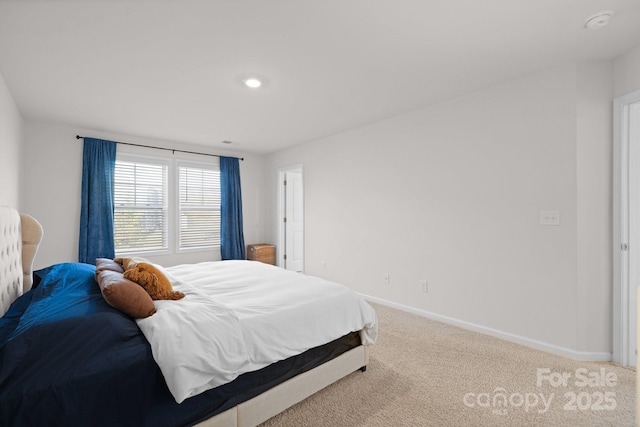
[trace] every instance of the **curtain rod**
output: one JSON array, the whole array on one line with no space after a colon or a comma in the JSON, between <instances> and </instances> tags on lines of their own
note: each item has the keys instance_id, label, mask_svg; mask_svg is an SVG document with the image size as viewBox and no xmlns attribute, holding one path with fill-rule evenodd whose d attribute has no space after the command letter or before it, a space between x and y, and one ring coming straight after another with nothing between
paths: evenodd
<instances>
[{"instance_id":1,"label":"curtain rod","mask_svg":"<svg viewBox=\"0 0 640 427\"><path fill-rule=\"evenodd\" d=\"M174 153L176 152L192 154L207 156L218 157L222 157L223 156L214 154L205 153L175 149L146 145L130 143L125 142L113 141L119 144L132 146L148 148L162 150L171 151ZM76 135L76 139L84 139L84 136ZM230 157L237 158L242 161L244 161L244 158L240 158L231 156L224 156L224 157Z\"/></svg>"}]
</instances>

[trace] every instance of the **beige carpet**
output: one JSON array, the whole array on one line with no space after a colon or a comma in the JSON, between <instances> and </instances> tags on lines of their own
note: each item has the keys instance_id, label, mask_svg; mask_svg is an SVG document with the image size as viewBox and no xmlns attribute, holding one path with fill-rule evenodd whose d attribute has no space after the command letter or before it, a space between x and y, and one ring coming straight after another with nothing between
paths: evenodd
<instances>
[{"instance_id":1,"label":"beige carpet","mask_svg":"<svg viewBox=\"0 0 640 427\"><path fill-rule=\"evenodd\" d=\"M506 341L437 322L387 307L375 304L380 324L378 343L371 349L370 363L366 372L356 372L264 423L263 427L280 426L475 426L635 426L635 371L608 363L584 362L558 356ZM595 386L582 385L584 376ZM501 396L506 396L506 404L502 404ZM539 376L542 384L536 384Z\"/></svg>"}]
</instances>

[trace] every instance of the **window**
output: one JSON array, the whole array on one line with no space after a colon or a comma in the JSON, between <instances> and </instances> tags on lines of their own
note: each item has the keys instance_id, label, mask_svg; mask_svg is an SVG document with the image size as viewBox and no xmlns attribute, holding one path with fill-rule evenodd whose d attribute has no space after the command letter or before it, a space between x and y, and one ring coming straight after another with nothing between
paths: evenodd
<instances>
[{"instance_id":1,"label":"window","mask_svg":"<svg viewBox=\"0 0 640 427\"><path fill-rule=\"evenodd\" d=\"M143 251L159 251L168 249L168 224L167 183L168 165L161 163L153 163L149 160L142 161L117 159L114 178L114 235L116 252Z\"/></svg>"},{"instance_id":2,"label":"window","mask_svg":"<svg viewBox=\"0 0 640 427\"><path fill-rule=\"evenodd\" d=\"M170 253L186 250L200 250L220 247L220 188L219 165L215 160L209 163L175 161L168 159L145 157L118 153L116 161L114 184L114 227L115 249L117 254L139 252Z\"/></svg>"},{"instance_id":3,"label":"window","mask_svg":"<svg viewBox=\"0 0 640 427\"><path fill-rule=\"evenodd\" d=\"M178 168L179 182L178 188L179 200L179 232L178 245L179 249L208 248L220 245L220 178L219 169L197 167L197 166L179 164Z\"/></svg>"}]
</instances>

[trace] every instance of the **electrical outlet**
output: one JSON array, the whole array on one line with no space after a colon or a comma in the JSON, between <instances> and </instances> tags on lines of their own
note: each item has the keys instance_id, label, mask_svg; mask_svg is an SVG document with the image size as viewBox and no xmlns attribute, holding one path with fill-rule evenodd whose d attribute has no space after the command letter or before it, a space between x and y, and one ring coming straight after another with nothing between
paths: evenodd
<instances>
[{"instance_id":1,"label":"electrical outlet","mask_svg":"<svg viewBox=\"0 0 640 427\"><path fill-rule=\"evenodd\" d=\"M556 211L540 211L540 225L551 226L560 226L560 211L554 210Z\"/></svg>"},{"instance_id":2,"label":"electrical outlet","mask_svg":"<svg viewBox=\"0 0 640 427\"><path fill-rule=\"evenodd\" d=\"M420 283L420 290L425 293L429 292L428 291L428 282L424 280L421 280Z\"/></svg>"},{"instance_id":3,"label":"electrical outlet","mask_svg":"<svg viewBox=\"0 0 640 427\"><path fill-rule=\"evenodd\" d=\"M389 284L390 282L390 278L389 273L385 273L384 276L384 280L385 284Z\"/></svg>"}]
</instances>

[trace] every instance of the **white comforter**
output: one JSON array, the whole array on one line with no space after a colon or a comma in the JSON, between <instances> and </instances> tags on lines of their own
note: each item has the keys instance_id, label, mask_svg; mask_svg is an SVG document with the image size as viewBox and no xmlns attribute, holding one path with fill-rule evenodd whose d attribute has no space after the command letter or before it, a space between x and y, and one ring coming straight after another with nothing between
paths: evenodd
<instances>
[{"instance_id":1,"label":"white comforter","mask_svg":"<svg viewBox=\"0 0 640 427\"><path fill-rule=\"evenodd\" d=\"M140 328L151 345L153 355L163 374L169 389L178 403L189 397L231 381L243 373L257 370L275 362L301 353L309 349L329 342L353 331L361 331L362 344L369 345L375 342L377 334L377 317L372 307L345 286L322 279L291 272L255 261L224 261L181 265L165 269L175 289L187 295L180 301L155 301L157 312L152 316L137 321Z\"/></svg>"}]
</instances>

